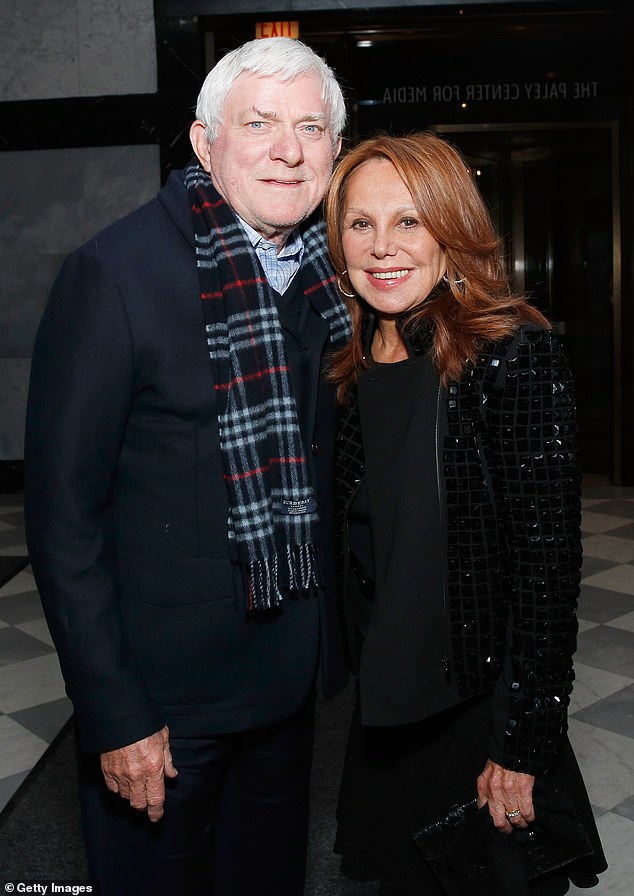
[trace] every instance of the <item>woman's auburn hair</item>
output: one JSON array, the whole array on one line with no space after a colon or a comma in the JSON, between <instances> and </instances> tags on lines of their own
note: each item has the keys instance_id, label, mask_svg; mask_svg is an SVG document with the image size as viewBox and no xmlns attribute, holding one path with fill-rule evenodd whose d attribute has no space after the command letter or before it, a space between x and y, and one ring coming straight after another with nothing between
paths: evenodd
<instances>
[{"instance_id":1,"label":"woman's auburn hair","mask_svg":"<svg viewBox=\"0 0 634 896\"><path fill-rule=\"evenodd\" d=\"M438 291L429 303L422 301L416 311L408 316L408 326L428 322L433 331L432 356L443 384L460 378L467 364L475 362L480 347L486 342L508 336L522 323L530 321L549 328L547 319L523 297L512 293L500 252L500 242L485 203L474 181L471 170L461 153L446 140L431 132L420 132L404 136L379 135L365 140L347 152L337 164L324 200L330 256L337 274L341 275L346 268L342 245L343 222L348 181L353 172L369 160L385 160L394 166L410 193L423 225L445 251L447 289ZM329 366L328 379L336 384L338 401L343 401L362 370L368 367L362 342L363 301L356 295L352 298L344 297L351 317L353 332L349 344L334 354Z\"/></svg>"}]
</instances>

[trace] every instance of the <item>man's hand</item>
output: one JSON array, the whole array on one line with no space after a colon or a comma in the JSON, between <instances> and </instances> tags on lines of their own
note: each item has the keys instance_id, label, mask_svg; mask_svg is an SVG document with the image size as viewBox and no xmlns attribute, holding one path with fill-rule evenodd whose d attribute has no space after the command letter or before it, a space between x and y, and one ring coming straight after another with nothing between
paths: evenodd
<instances>
[{"instance_id":1,"label":"man's hand","mask_svg":"<svg viewBox=\"0 0 634 896\"><path fill-rule=\"evenodd\" d=\"M535 819L532 796L534 776L519 772L515 772L503 767L489 759L477 780L478 803L480 807L487 803L496 828L510 834L514 827L524 828Z\"/></svg>"},{"instance_id":2,"label":"man's hand","mask_svg":"<svg viewBox=\"0 0 634 896\"><path fill-rule=\"evenodd\" d=\"M162 817L165 798L164 777L176 778L177 772L173 765L169 743L169 732L166 725L163 729L135 743L101 754L101 767L108 789L129 801L131 806L138 810L147 810L149 821L156 822Z\"/></svg>"}]
</instances>

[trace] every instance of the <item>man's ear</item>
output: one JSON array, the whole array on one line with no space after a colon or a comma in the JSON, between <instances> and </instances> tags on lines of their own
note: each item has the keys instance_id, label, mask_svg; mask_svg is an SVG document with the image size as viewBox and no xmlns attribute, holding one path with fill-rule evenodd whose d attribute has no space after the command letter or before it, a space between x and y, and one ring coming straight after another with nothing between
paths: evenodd
<instances>
[{"instance_id":1,"label":"man's ear","mask_svg":"<svg viewBox=\"0 0 634 896\"><path fill-rule=\"evenodd\" d=\"M342 138L340 134L334 149L333 157L333 161L339 156L342 146Z\"/></svg>"},{"instance_id":2,"label":"man's ear","mask_svg":"<svg viewBox=\"0 0 634 896\"><path fill-rule=\"evenodd\" d=\"M193 150L199 161L206 172L210 174L210 162L209 141L206 131L206 125L202 121L197 119L192 124L190 128L190 139Z\"/></svg>"}]
</instances>

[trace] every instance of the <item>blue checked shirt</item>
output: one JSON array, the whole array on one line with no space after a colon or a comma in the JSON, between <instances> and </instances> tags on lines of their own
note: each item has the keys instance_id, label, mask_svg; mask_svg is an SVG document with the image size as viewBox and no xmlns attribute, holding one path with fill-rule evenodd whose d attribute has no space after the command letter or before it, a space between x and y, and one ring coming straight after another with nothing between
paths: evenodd
<instances>
[{"instance_id":1,"label":"blue checked shirt","mask_svg":"<svg viewBox=\"0 0 634 896\"><path fill-rule=\"evenodd\" d=\"M284 293L295 275L300 268L304 250L303 242L298 230L292 231L283 247L278 253L276 244L265 239L242 219L238 218L258 257L270 286L280 294Z\"/></svg>"}]
</instances>

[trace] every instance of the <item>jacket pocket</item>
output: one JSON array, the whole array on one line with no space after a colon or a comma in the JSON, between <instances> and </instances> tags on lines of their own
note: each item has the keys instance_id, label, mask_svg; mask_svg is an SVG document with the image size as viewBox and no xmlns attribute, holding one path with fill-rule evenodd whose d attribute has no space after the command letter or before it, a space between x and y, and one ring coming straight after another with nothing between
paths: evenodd
<instances>
[{"instance_id":1,"label":"jacket pocket","mask_svg":"<svg viewBox=\"0 0 634 896\"><path fill-rule=\"evenodd\" d=\"M124 602L129 600L159 607L170 607L228 600L234 601L234 573L232 565L228 559L167 557L132 553L121 551L120 557L121 594Z\"/></svg>"}]
</instances>

